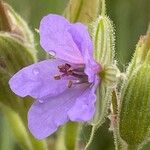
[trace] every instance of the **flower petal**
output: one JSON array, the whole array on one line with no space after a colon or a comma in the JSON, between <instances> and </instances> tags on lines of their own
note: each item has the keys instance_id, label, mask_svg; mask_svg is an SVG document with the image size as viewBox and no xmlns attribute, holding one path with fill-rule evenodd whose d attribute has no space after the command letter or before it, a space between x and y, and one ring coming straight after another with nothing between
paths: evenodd
<instances>
[{"instance_id":1,"label":"flower petal","mask_svg":"<svg viewBox=\"0 0 150 150\"><path fill-rule=\"evenodd\" d=\"M66 91L59 95L55 97L47 97L47 100L44 100L44 103L40 103L37 101L32 105L28 113L28 125L31 132L36 138L41 139L42 139L50 135L56 131L59 126L65 123L69 120L67 113L69 109L73 106L77 97L86 89L87 85L82 85L72 88L68 88Z\"/></svg>"},{"instance_id":2,"label":"flower petal","mask_svg":"<svg viewBox=\"0 0 150 150\"><path fill-rule=\"evenodd\" d=\"M77 46L74 42L68 30L69 29L71 25L64 17L52 14L50 14L46 16L41 20L39 31L40 31L40 43L44 50L48 52L53 52L55 53L55 57L61 59L68 61L72 63L82 63L82 59L80 51L79 51Z\"/></svg>"},{"instance_id":3,"label":"flower petal","mask_svg":"<svg viewBox=\"0 0 150 150\"><path fill-rule=\"evenodd\" d=\"M74 41L78 47L78 48L80 51L83 58L83 60L85 64L85 72L88 76L89 78L89 82L93 82L95 77L95 73L97 73L99 71L100 67L95 61L93 58L93 46L91 38L88 32L88 30L86 26L80 23L75 23L77 24L72 24L71 29L70 27L69 31L71 34Z\"/></svg>"},{"instance_id":4,"label":"flower petal","mask_svg":"<svg viewBox=\"0 0 150 150\"><path fill-rule=\"evenodd\" d=\"M54 59L50 60L46 60L29 66L24 68L17 73L10 79L9 84L13 92L22 97L28 96L28 95L33 97L34 98L38 99L45 96L49 95L50 96L54 96L61 93L62 92L68 88L67 85L67 80L63 79L59 80L55 80L54 77L55 75L59 73L58 69L58 65L66 63L65 62L60 60Z\"/></svg>"},{"instance_id":5,"label":"flower petal","mask_svg":"<svg viewBox=\"0 0 150 150\"><path fill-rule=\"evenodd\" d=\"M68 111L68 115L71 121L87 121L91 120L95 112L95 108L96 94L95 95L97 86L99 84L99 80L96 76L95 83L94 85L90 85L82 94L83 95L79 95L81 96L77 98L75 103L73 107Z\"/></svg>"}]
</instances>

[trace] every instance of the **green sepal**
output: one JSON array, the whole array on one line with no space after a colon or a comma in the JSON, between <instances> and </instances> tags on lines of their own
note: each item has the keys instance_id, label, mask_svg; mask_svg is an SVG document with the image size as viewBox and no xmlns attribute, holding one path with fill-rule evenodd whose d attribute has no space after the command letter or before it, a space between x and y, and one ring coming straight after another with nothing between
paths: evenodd
<instances>
[{"instance_id":1,"label":"green sepal","mask_svg":"<svg viewBox=\"0 0 150 150\"><path fill-rule=\"evenodd\" d=\"M95 125L98 126L103 125L101 124L105 121L105 117L106 119L108 112L109 107L110 109L111 99L112 93L112 89L111 85L110 87L106 87L108 86L102 81L101 85L98 87L97 92L96 110L95 115L91 123L94 127Z\"/></svg>"},{"instance_id":2,"label":"green sepal","mask_svg":"<svg viewBox=\"0 0 150 150\"><path fill-rule=\"evenodd\" d=\"M113 66L110 65L106 66L108 65L104 66L103 66L102 70L99 75L101 79L107 86L111 86L116 85L116 83L120 74L120 72L118 68L117 69L116 65L111 65Z\"/></svg>"},{"instance_id":3,"label":"green sepal","mask_svg":"<svg viewBox=\"0 0 150 150\"><path fill-rule=\"evenodd\" d=\"M100 79L100 83L97 89L97 93L96 94L97 98L96 103L96 111L94 116L90 124L93 126L89 141L87 144L85 149L88 149L93 139L95 133L98 128L103 124L105 120L108 115L108 111L110 108L112 98L112 94L113 90L117 83L117 78L119 71L116 65L116 62L114 58L115 53L114 46L115 38L114 33L114 29L112 23L112 22L105 14L105 6L104 4L102 8L102 15L97 18L96 21L92 23L89 27L89 31L91 34L92 39L94 47L94 56L95 60L99 63L101 67L101 71L99 74ZM102 2L105 4L104 1Z\"/></svg>"},{"instance_id":4,"label":"green sepal","mask_svg":"<svg viewBox=\"0 0 150 150\"><path fill-rule=\"evenodd\" d=\"M96 111L95 116L92 122L93 125L99 124L99 125L103 123L107 115L108 109L110 108L111 98L112 89L116 83L117 82L117 78L118 70L115 63L114 56L115 52L114 51L114 40L115 42L114 31L113 26L111 21L108 17L104 15L105 16L99 16L99 18L94 22L90 25L89 30L91 34L92 39L94 44L94 57L97 62L101 65L101 71L99 75L100 77L101 82L97 90L97 92Z\"/></svg>"},{"instance_id":5,"label":"green sepal","mask_svg":"<svg viewBox=\"0 0 150 150\"><path fill-rule=\"evenodd\" d=\"M89 30L91 34L92 39L94 44L94 56L97 62L99 62L103 66L107 65L111 65L114 64L114 60L115 52L114 48L115 46L115 40L113 24L109 17L105 16L99 16L97 20L90 25Z\"/></svg>"}]
</instances>

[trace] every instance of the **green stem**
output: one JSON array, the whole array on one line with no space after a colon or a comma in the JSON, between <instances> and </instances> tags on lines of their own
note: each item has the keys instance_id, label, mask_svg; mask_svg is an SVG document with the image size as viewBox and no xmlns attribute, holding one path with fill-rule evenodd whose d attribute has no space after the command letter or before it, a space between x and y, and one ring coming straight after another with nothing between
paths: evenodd
<instances>
[{"instance_id":1,"label":"green stem","mask_svg":"<svg viewBox=\"0 0 150 150\"><path fill-rule=\"evenodd\" d=\"M4 117L0 117L1 127L0 126L1 130L0 128L1 132L2 130L1 134L0 149L1 150L12 150L14 147L14 142L11 135L10 134L9 126L8 123L7 123L5 118Z\"/></svg>"},{"instance_id":2,"label":"green stem","mask_svg":"<svg viewBox=\"0 0 150 150\"><path fill-rule=\"evenodd\" d=\"M9 124L11 129L12 129L14 135L16 139L19 144L20 145L26 150L26 149L30 150L34 150L30 141L30 139L20 117L17 113L12 110L11 109L4 106L2 106L3 110L2 108L3 113Z\"/></svg>"},{"instance_id":3,"label":"green stem","mask_svg":"<svg viewBox=\"0 0 150 150\"><path fill-rule=\"evenodd\" d=\"M88 150L93 140L94 136L95 133L98 127L96 125L92 127L92 129L90 137L88 143L87 142L86 146L84 150Z\"/></svg>"},{"instance_id":4,"label":"green stem","mask_svg":"<svg viewBox=\"0 0 150 150\"><path fill-rule=\"evenodd\" d=\"M105 0L101 0L101 15L104 16L106 15L106 5Z\"/></svg>"},{"instance_id":5,"label":"green stem","mask_svg":"<svg viewBox=\"0 0 150 150\"><path fill-rule=\"evenodd\" d=\"M47 145L46 140L40 140L40 141L36 139L31 135L30 136L30 140L32 144L34 150L48 150L48 149Z\"/></svg>"},{"instance_id":6,"label":"green stem","mask_svg":"<svg viewBox=\"0 0 150 150\"><path fill-rule=\"evenodd\" d=\"M18 113L17 113L11 109L3 105L2 108L3 113L7 120L10 125L10 129L11 128L16 139L20 146L22 146L23 149L28 150L47 150L47 146L45 141L39 141L34 138L33 137L33 136L28 133L26 129L25 125L20 117Z\"/></svg>"},{"instance_id":7,"label":"green stem","mask_svg":"<svg viewBox=\"0 0 150 150\"><path fill-rule=\"evenodd\" d=\"M113 127L113 132L115 145L115 149L118 150L122 150L122 149L124 146L122 141L121 140L119 133L118 117L118 108L117 97L115 89L112 94L112 114L113 116L111 117L115 117L110 121L112 121Z\"/></svg>"},{"instance_id":8,"label":"green stem","mask_svg":"<svg viewBox=\"0 0 150 150\"><path fill-rule=\"evenodd\" d=\"M138 146L136 145L128 145L128 146L127 150L138 150Z\"/></svg>"},{"instance_id":9,"label":"green stem","mask_svg":"<svg viewBox=\"0 0 150 150\"><path fill-rule=\"evenodd\" d=\"M61 129L60 130L58 133L58 134L55 144L55 149L57 150L61 149L62 150L66 150L65 144L64 133L64 128L66 127L64 127Z\"/></svg>"},{"instance_id":10,"label":"green stem","mask_svg":"<svg viewBox=\"0 0 150 150\"><path fill-rule=\"evenodd\" d=\"M79 130L79 124L78 123L70 122L68 124L67 122L65 129L64 128L65 133L64 131L65 141L65 145L67 150L75 150L77 145L77 141ZM71 137L70 135L71 133Z\"/></svg>"}]
</instances>

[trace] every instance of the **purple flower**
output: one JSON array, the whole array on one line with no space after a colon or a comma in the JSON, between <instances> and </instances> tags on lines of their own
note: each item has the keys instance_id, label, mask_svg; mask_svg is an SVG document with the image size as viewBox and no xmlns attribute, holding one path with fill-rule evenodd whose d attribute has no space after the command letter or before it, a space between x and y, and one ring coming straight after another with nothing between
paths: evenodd
<instances>
[{"instance_id":1,"label":"purple flower","mask_svg":"<svg viewBox=\"0 0 150 150\"><path fill-rule=\"evenodd\" d=\"M13 92L22 97L30 96L37 100L35 100L28 113L28 125L31 132L37 139L42 139L50 135L56 131L59 126L65 123L70 120L79 122L91 120L94 114L95 110L95 105L96 97L95 92L100 80L97 74L99 73L100 69L100 65L95 62L93 58L93 47L92 42L86 27L80 23L70 24L64 17L52 14L49 14L42 19L40 26L40 43L42 47L45 51L49 53L54 54L55 59L45 60L41 62L34 64L24 68L17 73L10 79L9 83L11 88Z\"/></svg>"}]
</instances>

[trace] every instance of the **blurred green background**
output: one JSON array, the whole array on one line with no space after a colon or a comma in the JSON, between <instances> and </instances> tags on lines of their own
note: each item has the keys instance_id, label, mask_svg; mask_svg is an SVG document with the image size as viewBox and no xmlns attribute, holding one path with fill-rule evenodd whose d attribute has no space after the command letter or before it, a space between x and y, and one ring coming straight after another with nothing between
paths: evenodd
<instances>
[{"instance_id":1,"label":"blurred green background","mask_svg":"<svg viewBox=\"0 0 150 150\"><path fill-rule=\"evenodd\" d=\"M113 21L116 32L116 57L119 63L119 67L123 72L125 70L131 58L137 42L140 36L141 35L145 34L150 20L150 0L106 0L107 4L107 10L108 14ZM28 23L33 32L35 33L37 48L39 50L40 58L42 59L43 54L39 46L38 35L35 31L35 28L38 28L41 18L45 15L49 13L53 13L62 14L68 0L5 0L28 22ZM90 150L114 150L112 135L112 133L108 131L109 125L109 121L107 121L97 132ZM20 148L15 141L7 123L0 113L0 150L20 150ZM85 141L88 136L88 132L82 131L81 136ZM150 143L143 149L146 150L150 150ZM87 127L83 130L90 131L89 127ZM51 147L50 150L54 150Z\"/></svg>"}]
</instances>

